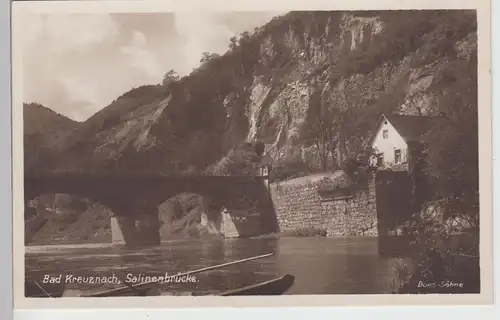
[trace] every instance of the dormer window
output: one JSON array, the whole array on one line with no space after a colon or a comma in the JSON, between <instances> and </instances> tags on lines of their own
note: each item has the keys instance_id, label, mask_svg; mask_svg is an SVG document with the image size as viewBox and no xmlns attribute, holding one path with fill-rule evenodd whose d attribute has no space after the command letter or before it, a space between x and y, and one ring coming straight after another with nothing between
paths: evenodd
<instances>
[{"instance_id":1,"label":"dormer window","mask_svg":"<svg viewBox=\"0 0 500 320\"><path fill-rule=\"evenodd\" d=\"M388 130L383 130L383 138L386 139L388 138Z\"/></svg>"}]
</instances>

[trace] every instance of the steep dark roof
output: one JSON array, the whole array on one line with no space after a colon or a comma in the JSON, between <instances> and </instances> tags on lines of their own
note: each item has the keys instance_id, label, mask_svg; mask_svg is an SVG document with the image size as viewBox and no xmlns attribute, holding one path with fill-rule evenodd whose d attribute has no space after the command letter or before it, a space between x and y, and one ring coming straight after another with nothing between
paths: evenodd
<instances>
[{"instance_id":1,"label":"steep dark roof","mask_svg":"<svg viewBox=\"0 0 500 320\"><path fill-rule=\"evenodd\" d=\"M435 125L436 117L424 116L397 115L395 114L384 114L383 116L391 123L398 132L406 141L417 142L425 142L425 134Z\"/></svg>"}]
</instances>

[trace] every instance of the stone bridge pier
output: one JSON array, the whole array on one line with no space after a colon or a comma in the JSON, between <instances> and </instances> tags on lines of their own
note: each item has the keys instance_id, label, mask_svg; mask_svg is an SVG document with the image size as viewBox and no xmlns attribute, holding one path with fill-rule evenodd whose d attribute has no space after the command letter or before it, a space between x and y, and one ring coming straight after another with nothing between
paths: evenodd
<instances>
[{"instance_id":1,"label":"stone bridge pier","mask_svg":"<svg viewBox=\"0 0 500 320\"><path fill-rule=\"evenodd\" d=\"M131 247L157 245L160 244L160 236L159 231L160 225L157 207L145 207L132 206L119 210L114 209L111 219L112 245L126 245Z\"/></svg>"}]
</instances>

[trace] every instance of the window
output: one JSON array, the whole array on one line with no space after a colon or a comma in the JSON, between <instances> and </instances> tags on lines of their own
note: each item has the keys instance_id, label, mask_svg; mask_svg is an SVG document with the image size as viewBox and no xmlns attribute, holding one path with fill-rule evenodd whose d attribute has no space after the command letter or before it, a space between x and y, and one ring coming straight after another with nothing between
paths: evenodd
<instances>
[{"instance_id":1,"label":"window","mask_svg":"<svg viewBox=\"0 0 500 320\"><path fill-rule=\"evenodd\" d=\"M383 153L379 153L377 156L377 166L383 166L384 164L384 157Z\"/></svg>"},{"instance_id":2,"label":"window","mask_svg":"<svg viewBox=\"0 0 500 320\"><path fill-rule=\"evenodd\" d=\"M386 139L388 138L388 130L383 130L383 138Z\"/></svg>"},{"instance_id":3,"label":"window","mask_svg":"<svg viewBox=\"0 0 500 320\"><path fill-rule=\"evenodd\" d=\"M402 150L398 149L394 151L394 154L395 164L398 164L402 162L401 151Z\"/></svg>"}]
</instances>

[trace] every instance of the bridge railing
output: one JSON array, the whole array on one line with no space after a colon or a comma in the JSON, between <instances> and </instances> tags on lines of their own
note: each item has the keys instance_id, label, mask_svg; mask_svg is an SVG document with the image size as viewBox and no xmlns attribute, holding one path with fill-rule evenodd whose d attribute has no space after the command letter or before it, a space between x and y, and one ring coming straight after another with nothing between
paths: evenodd
<instances>
[{"instance_id":1,"label":"bridge railing","mask_svg":"<svg viewBox=\"0 0 500 320\"><path fill-rule=\"evenodd\" d=\"M79 169L73 170L69 169L61 169L57 170L28 170L24 172L24 178L55 178L59 177L64 178L70 177L101 178L125 177L146 178L151 177L182 178L212 177L237 177L237 175L212 175L208 174L188 175L175 175L158 172L129 172L125 171L117 172L109 171L87 170ZM250 176L268 178L270 174L270 166L263 166L258 169L256 175L241 175L241 177L252 177Z\"/></svg>"}]
</instances>

